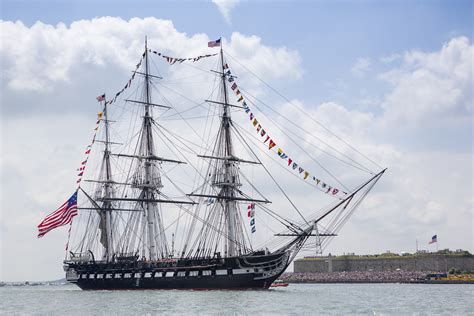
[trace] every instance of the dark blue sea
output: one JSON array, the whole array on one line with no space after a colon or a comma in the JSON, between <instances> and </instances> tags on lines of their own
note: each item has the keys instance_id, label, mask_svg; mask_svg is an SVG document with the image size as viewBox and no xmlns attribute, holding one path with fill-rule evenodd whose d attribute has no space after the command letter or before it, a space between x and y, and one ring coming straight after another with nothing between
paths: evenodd
<instances>
[{"instance_id":1,"label":"dark blue sea","mask_svg":"<svg viewBox=\"0 0 474 316\"><path fill-rule=\"evenodd\" d=\"M5 286L0 288L0 314L5 315L177 315L474 315L474 285L397 284L290 284L289 287L262 291L206 291L172 290L138 291L82 291L73 285L51 286Z\"/></svg>"}]
</instances>

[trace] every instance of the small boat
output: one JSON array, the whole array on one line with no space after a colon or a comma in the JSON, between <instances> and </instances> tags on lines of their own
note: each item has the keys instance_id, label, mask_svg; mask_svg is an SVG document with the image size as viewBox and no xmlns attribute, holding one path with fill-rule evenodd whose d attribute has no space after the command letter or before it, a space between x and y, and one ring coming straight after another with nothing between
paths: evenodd
<instances>
[{"instance_id":1,"label":"small boat","mask_svg":"<svg viewBox=\"0 0 474 316\"><path fill-rule=\"evenodd\" d=\"M290 284L288 283L287 283L280 279L279 279L277 280L276 280L272 283L270 287L286 287Z\"/></svg>"}]
</instances>

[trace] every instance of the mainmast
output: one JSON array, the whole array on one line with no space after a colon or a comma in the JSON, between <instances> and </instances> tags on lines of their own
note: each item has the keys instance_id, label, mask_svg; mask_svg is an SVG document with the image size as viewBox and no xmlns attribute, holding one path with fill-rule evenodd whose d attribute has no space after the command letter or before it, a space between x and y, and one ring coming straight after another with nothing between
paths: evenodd
<instances>
[{"instance_id":1,"label":"mainmast","mask_svg":"<svg viewBox=\"0 0 474 316\"><path fill-rule=\"evenodd\" d=\"M236 219L238 211L236 201L231 199L236 196L235 194L235 187L240 185L237 172L235 169L234 162L227 160L223 160L223 182L215 181L213 185L221 186L221 191L219 195L228 198L223 201L224 205L224 210L227 226L227 232L231 240L227 240L227 256L237 256L236 247L234 241L239 239L236 235L237 224ZM224 157L234 157L230 127L231 120L228 102L226 79L222 45L221 47L220 52L221 61L223 98L223 110L221 127L222 131L223 143L220 144L224 146L222 153Z\"/></svg>"},{"instance_id":2,"label":"mainmast","mask_svg":"<svg viewBox=\"0 0 474 316\"><path fill-rule=\"evenodd\" d=\"M156 107L169 109L169 106L152 103L151 82L152 78L161 78L150 74L149 59L149 52L146 38L145 41L145 50L143 54L144 68L143 72L134 72L144 76L144 88L141 100L124 100L144 107L144 112L136 150L133 154L112 154L109 149L110 141L106 107L104 111L106 127L106 135L104 157L101 172L101 178L103 185L97 195L103 206L98 208L100 217L101 242L106 250L104 256L110 261L115 253L120 257L127 257L139 254L144 258L154 261L161 258L168 258L170 253L165 233L161 207L162 203L183 204L195 204L194 202L168 199L160 190L163 188L159 165L163 162L180 164L184 162L156 156L155 146L153 138L153 125L155 124L152 113L152 108ZM111 155L128 159L132 158L135 165L132 172L123 183L116 183L112 180L110 162ZM119 229L114 227L112 215L113 211L131 211L128 222L120 236L113 237L112 232ZM119 197L115 197L114 184L129 185L131 190L123 191ZM117 208L112 204L115 200L120 204L127 203L128 207ZM118 249L113 250L114 241Z\"/></svg>"},{"instance_id":3,"label":"mainmast","mask_svg":"<svg viewBox=\"0 0 474 316\"><path fill-rule=\"evenodd\" d=\"M143 121L142 141L141 143L140 154L145 157L152 157L155 155L154 150L154 145L152 131L152 117L150 113L151 96L148 54L147 39L145 37L145 114ZM156 204L152 202L144 202L145 210L144 214L147 225L147 233L149 253L149 260L157 260L157 254L155 238L157 233L165 240L161 240L164 244L162 256L167 257L168 253L167 252L166 240L161 226L161 231L157 232L155 230L156 224L160 225L160 221L157 217L159 213L155 212ZM142 183L142 192L141 197L145 200L154 200L154 190L158 190L162 187L161 182L161 178L158 172L156 172L156 178L153 180L152 167L155 167L151 160L145 159L144 166L144 183ZM155 219L159 221L159 223L155 223Z\"/></svg>"}]
</instances>

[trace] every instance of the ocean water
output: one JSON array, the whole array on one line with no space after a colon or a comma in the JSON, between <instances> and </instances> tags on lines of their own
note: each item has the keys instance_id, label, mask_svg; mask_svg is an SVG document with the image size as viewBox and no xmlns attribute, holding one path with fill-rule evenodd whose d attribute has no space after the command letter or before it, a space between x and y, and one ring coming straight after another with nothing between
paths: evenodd
<instances>
[{"instance_id":1,"label":"ocean water","mask_svg":"<svg viewBox=\"0 0 474 316\"><path fill-rule=\"evenodd\" d=\"M474 285L395 284L290 284L289 287L272 289L267 291L196 291L174 290L122 291L82 291L73 285L55 286L30 286L18 287L6 286L0 288L0 315L7 315L125 315L246 315L400 315L474 315Z\"/></svg>"}]
</instances>

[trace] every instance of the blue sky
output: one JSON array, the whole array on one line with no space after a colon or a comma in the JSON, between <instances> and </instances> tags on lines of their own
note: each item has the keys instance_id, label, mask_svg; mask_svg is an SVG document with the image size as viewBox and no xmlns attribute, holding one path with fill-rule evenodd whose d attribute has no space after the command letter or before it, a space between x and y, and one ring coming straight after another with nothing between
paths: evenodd
<instances>
[{"instance_id":1,"label":"blue sky","mask_svg":"<svg viewBox=\"0 0 474 316\"><path fill-rule=\"evenodd\" d=\"M98 109L94 97L103 91L114 91L128 78L142 46L143 33L153 38L153 45L178 56L187 56L190 50L207 53L206 41L223 36L227 52L246 62L248 66L295 103L389 170L363 206L348 223L329 250L333 253L351 252L364 253L413 251L415 238L423 242L437 232L441 247L474 249L472 232L473 186L473 126L472 105L473 1L249 1L225 0L231 5L228 21L213 1L1 1L0 42L1 74L1 140L0 191L1 195L0 242L1 258L15 258L23 250L42 260L39 264L50 279L62 277L58 262L62 259L65 232L60 229L40 241L35 239L35 227L47 210L54 209L71 190L71 174L89 136L83 129ZM284 101L269 97L261 83L249 80L248 88L268 98L276 110L323 138L328 136L317 129L312 121L294 111ZM0 276L0 280L39 279L43 277L12 260L0 262L10 272ZM173 78L175 68L159 64L165 74ZM302 196L296 202L305 205L306 197ZM248 76L238 73L243 84ZM190 89L185 92L196 97L196 91ZM58 138L58 129L65 134Z\"/></svg>"},{"instance_id":2,"label":"blue sky","mask_svg":"<svg viewBox=\"0 0 474 316\"><path fill-rule=\"evenodd\" d=\"M61 22L68 24L74 21L102 16L116 16L126 19L151 16L172 21L177 29L190 35L201 33L208 34L211 38L228 37L236 30L244 34L256 35L262 38L266 45L296 47L304 62L305 80L312 80L315 93L307 94L306 85L298 85L290 87L280 87L308 101L321 102L333 99L342 102L346 102L348 106L356 106L348 95L354 95L361 89L375 86L378 95L385 93L385 84L375 80L352 80L349 70L359 57L376 58L407 50L417 49L427 51L435 50L444 42L455 36L463 35L472 39L472 1L457 0L447 1L262 1L242 1L233 8L231 15L231 24L227 23L211 1L70 1L18 1L2 0L2 19L14 21L19 20L30 26L37 21L54 25ZM322 84L330 78L351 81L351 88L342 95L334 91L326 91Z\"/></svg>"}]
</instances>

